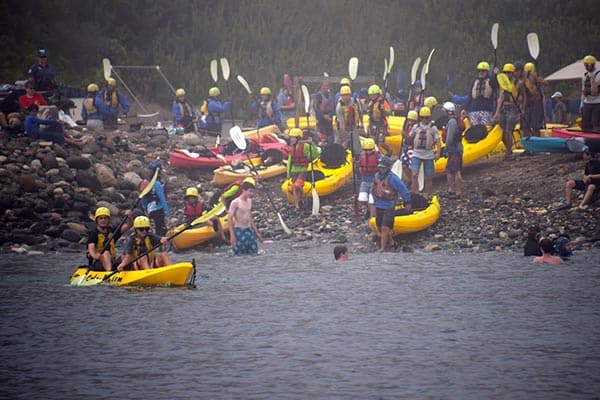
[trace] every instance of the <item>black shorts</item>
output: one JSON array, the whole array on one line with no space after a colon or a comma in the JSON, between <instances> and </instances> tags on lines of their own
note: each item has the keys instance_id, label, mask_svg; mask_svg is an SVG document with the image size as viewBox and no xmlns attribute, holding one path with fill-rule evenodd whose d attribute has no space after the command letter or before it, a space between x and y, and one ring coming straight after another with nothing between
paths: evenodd
<instances>
[{"instance_id":1,"label":"black shorts","mask_svg":"<svg viewBox=\"0 0 600 400\"><path fill-rule=\"evenodd\" d=\"M395 215L395 208L388 209L384 209L376 208L376 225L379 229L380 227L385 226L391 229L393 228Z\"/></svg>"},{"instance_id":2,"label":"black shorts","mask_svg":"<svg viewBox=\"0 0 600 400\"><path fill-rule=\"evenodd\" d=\"M575 184L574 188L581 191L587 191L587 189L589 185L585 183L581 180L575 180ZM600 187L600 181L592 179L589 183L592 184L596 186L595 192L597 192Z\"/></svg>"},{"instance_id":3,"label":"black shorts","mask_svg":"<svg viewBox=\"0 0 600 400\"><path fill-rule=\"evenodd\" d=\"M454 173L462 171L463 158L463 154L461 153L450 153L448 156L448 160L446 166L446 172L449 173Z\"/></svg>"}]
</instances>

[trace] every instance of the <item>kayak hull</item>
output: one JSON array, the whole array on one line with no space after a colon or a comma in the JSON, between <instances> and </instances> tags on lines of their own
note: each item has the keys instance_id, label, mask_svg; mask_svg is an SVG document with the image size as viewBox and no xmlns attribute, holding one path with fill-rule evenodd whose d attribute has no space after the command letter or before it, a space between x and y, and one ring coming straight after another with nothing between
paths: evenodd
<instances>
[{"instance_id":1,"label":"kayak hull","mask_svg":"<svg viewBox=\"0 0 600 400\"><path fill-rule=\"evenodd\" d=\"M88 271L87 266L79 267L72 275L70 279L70 283L79 282L79 285L85 286L87 282L98 282L104 284L120 286L182 286L187 284L194 269L194 264L191 262L182 262L171 265L147 270L131 271L121 271L116 273L105 281L103 279L113 271Z\"/></svg>"},{"instance_id":2,"label":"kayak hull","mask_svg":"<svg viewBox=\"0 0 600 400\"><path fill-rule=\"evenodd\" d=\"M216 169L214 171L213 183L217 185L227 185L238 180L242 180L248 177L256 177L257 175L252 168L248 167L248 163L246 160L244 169L232 169L231 166L223 166ZM256 163L255 168L258 175L259 179L266 179L284 174L288 168L283 164L277 164L268 166L264 166L260 163Z\"/></svg>"},{"instance_id":3,"label":"kayak hull","mask_svg":"<svg viewBox=\"0 0 600 400\"><path fill-rule=\"evenodd\" d=\"M424 210L415 211L408 215L402 215L394 217L394 224L392 234L393 237L401 234L415 233L426 229L435 223L439 219L441 208L438 197L433 195L428 206ZM371 218L369 221L369 225L372 230L379 235L375 218Z\"/></svg>"},{"instance_id":4,"label":"kayak hull","mask_svg":"<svg viewBox=\"0 0 600 400\"><path fill-rule=\"evenodd\" d=\"M247 160L247 156L241 152L233 154L221 155L217 156L218 152L217 148L213 147L208 149L214 153L214 154L210 156L199 155L182 149L175 150L169 154L169 161L171 166L179 168L209 168L214 169L221 166L228 165L235 161L242 161ZM278 142L274 143L261 143L262 150L276 150L282 152L282 158L287 157L287 144ZM248 153L250 158L257 158L259 154L253 153Z\"/></svg>"},{"instance_id":5,"label":"kayak hull","mask_svg":"<svg viewBox=\"0 0 600 400\"><path fill-rule=\"evenodd\" d=\"M546 137L527 137L521 139L521 142L526 151L533 153L554 153L558 154L561 153L568 153L572 152L568 146L568 141L574 140L579 141L583 144L584 138L574 138Z\"/></svg>"},{"instance_id":6,"label":"kayak hull","mask_svg":"<svg viewBox=\"0 0 600 400\"><path fill-rule=\"evenodd\" d=\"M176 248L180 250L191 248L216 238L220 236L220 235L214 228L211 221L211 223L194 228L190 228L173 238L172 241ZM226 231L228 228L227 216L226 215L219 218L222 227ZM174 228L171 234L175 234L183 229L186 225L179 225L178 227Z\"/></svg>"}]
</instances>

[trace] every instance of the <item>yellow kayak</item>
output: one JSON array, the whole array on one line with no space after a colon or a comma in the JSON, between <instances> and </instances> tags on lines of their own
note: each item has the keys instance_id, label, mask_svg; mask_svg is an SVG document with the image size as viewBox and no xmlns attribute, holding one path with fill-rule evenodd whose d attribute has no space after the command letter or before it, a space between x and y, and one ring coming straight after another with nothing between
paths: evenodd
<instances>
[{"instance_id":1,"label":"yellow kayak","mask_svg":"<svg viewBox=\"0 0 600 400\"><path fill-rule=\"evenodd\" d=\"M248 139L258 139L262 143L263 136L273 136L277 137L277 135L281 133L277 125L269 125L271 126L266 126L259 129L255 129L251 130L243 131L244 137Z\"/></svg>"},{"instance_id":2,"label":"yellow kayak","mask_svg":"<svg viewBox=\"0 0 600 400\"><path fill-rule=\"evenodd\" d=\"M345 185L352 176L352 155L350 151L346 151L346 161L338 168L328 168L318 157L311 165L309 163L307 177L303 187L304 194L310 197L312 189L311 182L311 170L314 169L315 179L315 188L319 196L325 196L333 193ZM289 202L293 204L292 181L288 178L283 183L281 187L282 191L287 197Z\"/></svg>"},{"instance_id":3,"label":"yellow kayak","mask_svg":"<svg viewBox=\"0 0 600 400\"><path fill-rule=\"evenodd\" d=\"M70 279L71 284L79 286L85 286L99 283L112 285L123 286L137 285L142 286L182 286L188 283L195 266L192 262L181 262L172 265L146 270L116 272L105 281L103 279L108 275L113 273L113 271L88 271L87 266L81 266L73 273Z\"/></svg>"},{"instance_id":4,"label":"yellow kayak","mask_svg":"<svg viewBox=\"0 0 600 400\"><path fill-rule=\"evenodd\" d=\"M422 210L414 211L410 214L406 215L399 215L395 217L392 236L417 232L425 229L434 224L439 218L441 209L438 198L437 196L433 196L430 201L428 207ZM375 218L371 218L369 221L370 228L379 235L376 225Z\"/></svg>"},{"instance_id":5,"label":"yellow kayak","mask_svg":"<svg viewBox=\"0 0 600 400\"><path fill-rule=\"evenodd\" d=\"M214 228L212 222L195 228L190 228L173 238L172 241L176 248L181 250L190 248L221 236ZM226 213L224 216L219 217L219 220L224 232L227 232L228 226L228 221ZM175 228L170 233L170 235L175 234L183 229L186 225L182 224Z\"/></svg>"},{"instance_id":6,"label":"yellow kayak","mask_svg":"<svg viewBox=\"0 0 600 400\"><path fill-rule=\"evenodd\" d=\"M230 166L226 166L220 167L214 170L213 183L217 185L226 185L236 181L237 180L242 180L248 177L257 177L257 175L252 168L248 166L248 162L246 160L244 168L234 169ZM258 179L265 179L284 174L287 168L283 163L273 164L275 165L265 166L261 164L255 165L255 168L258 173Z\"/></svg>"}]
</instances>

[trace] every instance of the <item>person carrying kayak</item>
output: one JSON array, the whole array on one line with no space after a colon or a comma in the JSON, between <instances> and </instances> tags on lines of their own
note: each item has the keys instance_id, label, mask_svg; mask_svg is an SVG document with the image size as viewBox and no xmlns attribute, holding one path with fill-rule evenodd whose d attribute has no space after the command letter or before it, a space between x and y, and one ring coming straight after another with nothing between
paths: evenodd
<instances>
[{"instance_id":1,"label":"person carrying kayak","mask_svg":"<svg viewBox=\"0 0 600 400\"><path fill-rule=\"evenodd\" d=\"M116 269L120 271L129 265L129 268L133 270L145 270L170 265L171 261L166 251L160 251L157 255L155 249L130 265L129 264L132 260L145 253L154 247L160 244L166 244L168 241L168 237L162 237L150 232L150 219L145 216L137 216L133 222L133 226L136 232L128 238L122 258Z\"/></svg>"},{"instance_id":2,"label":"person carrying kayak","mask_svg":"<svg viewBox=\"0 0 600 400\"><path fill-rule=\"evenodd\" d=\"M228 210L228 215L230 238L233 254L237 255L244 254L255 254L258 252L257 239L262 242L263 238L257 228L252 215L252 199L255 186L249 181L244 181L241 186L239 196L232 201Z\"/></svg>"},{"instance_id":3,"label":"person carrying kayak","mask_svg":"<svg viewBox=\"0 0 600 400\"><path fill-rule=\"evenodd\" d=\"M287 189L292 192L294 198L294 202L296 210L300 210L300 205L304 200L304 196L303 187L308 175L308 165L320 155L320 148L307 141L302 140L303 136L302 130L298 128L293 128L289 131L290 143L288 147L287 177L291 179L292 183Z\"/></svg>"},{"instance_id":4,"label":"person carrying kayak","mask_svg":"<svg viewBox=\"0 0 600 400\"><path fill-rule=\"evenodd\" d=\"M124 213L127 219L118 231L110 224L111 213L108 207L98 207L95 212L95 229L88 234L87 243L87 256L90 261L92 270L98 270L102 269L109 271L118 265L121 260L117 258L117 253L115 243L122 235L128 231L133 224L131 210L126 210ZM106 241L111 241L108 245Z\"/></svg>"},{"instance_id":5,"label":"person carrying kayak","mask_svg":"<svg viewBox=\"0 0 600 400\"><path fill-rule=\"evenodd\" d=\"M177 127L182 128L186 132L197 132L197 124L198 118L193 105L186 97L186 91L182 88L176 89L176 97L172 105L172 109L174 122Z\"/></svg>"},{"instance_id":6,"label":"person carrying kayak","mask_svg":"<svg viewBox=\"0 0 600 400\"><path fill-rule=\"evenodd\" d=\"M251 109L258 112L257 125L258 129L272 125L277 125L282 132L286 129L282 121L280 111L276 101L273 101L270 88L266 87L262 87L260 90L260 98L253 102L251 106Z\"/></svg>"},{"instance_id":7,"label":"person carrying kayak","mask_svg":"<svg viewBox=\"0 0 600 400\"><path fill-rule=\"evenodd\" d=\"M208 95L208 99L204 101L201 110L203 117L198 121L198 125L205 134L216 136L221 135L223 122L223 116L232 106L232 101L227 101L223 103L220 100L220 91L218 87L213 87L209 89Z\"/></svg>"}]
</instances>

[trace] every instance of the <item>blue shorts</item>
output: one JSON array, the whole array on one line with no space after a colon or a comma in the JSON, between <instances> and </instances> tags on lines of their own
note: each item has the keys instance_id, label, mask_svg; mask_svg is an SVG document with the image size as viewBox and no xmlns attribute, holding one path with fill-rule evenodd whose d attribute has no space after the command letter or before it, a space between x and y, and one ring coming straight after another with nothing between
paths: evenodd
<instances>
[{"instance_id":1,"label":"blue shorts","mask_svg":"<svg viewBox=\"0 0 600 400\"><path fill-rule=\"evenodd\" d=\"M428 177L433 177L435 173L434 163L434 159L421 159L413 156L410 161L411 163L411 170L414 174L418 174L422 163L423 163L424 167L424 175Z\"/></svg>"},{"instance_id":2,"label":"blue shorts","mask_svg":"<svg viewBox=\"0 0 600 400\"><path fill-rule=\"evenodd\" d=\"M234 228L234 233L237 241L235 246L232 251L234 255L247 254L257 254L258 248L255 234L253 228Z\"/></svg>"}]
</instances>

